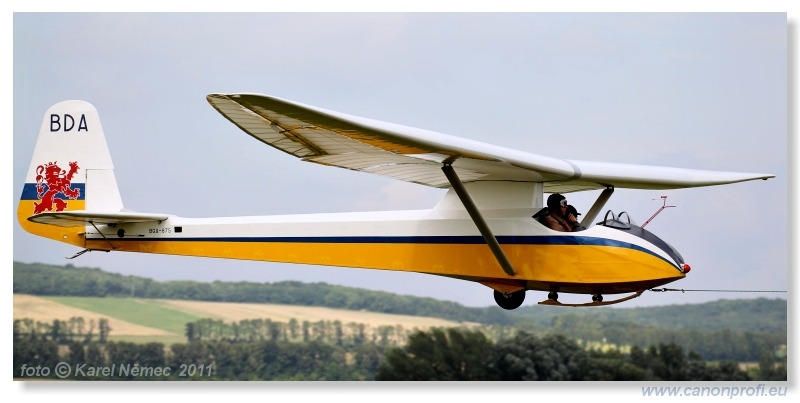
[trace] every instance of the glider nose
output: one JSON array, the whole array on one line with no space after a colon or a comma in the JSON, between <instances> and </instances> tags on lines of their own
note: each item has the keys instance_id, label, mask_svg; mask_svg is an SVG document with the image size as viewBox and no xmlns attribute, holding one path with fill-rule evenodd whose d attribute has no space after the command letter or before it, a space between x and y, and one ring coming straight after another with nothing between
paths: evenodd
<instances>
[{"instance_id":1,"label":"glider nose","mask_svg":"<svg viewBox=\"0 0 800 403\"><path fill-rule=\"evenodd\" d=\"M689 273L691 270L691 266L688 264L684 263L681 265L684 273Z\"/></svg>"}]
</instances>

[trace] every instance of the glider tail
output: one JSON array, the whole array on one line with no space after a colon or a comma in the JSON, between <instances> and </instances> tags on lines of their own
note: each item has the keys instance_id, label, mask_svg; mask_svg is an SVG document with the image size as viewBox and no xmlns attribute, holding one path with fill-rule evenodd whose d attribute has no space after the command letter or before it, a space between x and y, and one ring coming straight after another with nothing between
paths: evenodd
<instances>
[{"instance_id":1,"label":"glider tail","mask_svg":"<svg viewBox=\"0 0 800 403\"><path fill-rule=\"evenodd\" d=\"M43 213L79 210L110 212L119 212L123 207L113 170L113 165L97 111L94 106L85 101L71 100L53 105L45 114L26 178L17 212L19 224L28 232L60 241L83 246L83 226L63 227L35 223L28 220L32 216Z\"/></svg>"}]
</instances>

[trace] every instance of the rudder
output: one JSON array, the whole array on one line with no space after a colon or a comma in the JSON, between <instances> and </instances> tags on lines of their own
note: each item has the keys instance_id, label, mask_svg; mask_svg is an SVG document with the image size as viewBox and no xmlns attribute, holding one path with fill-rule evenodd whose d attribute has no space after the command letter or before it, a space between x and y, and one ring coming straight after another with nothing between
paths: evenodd
<instances>
[{"instance_id":1,"label":"rudder","mask_svg":"<svg viewBox=\"0 0 800 403\"><path fill-rule=\"evenodd\" d=\"M83 228L62 228L29 222L27 218L38 213L77 210L119 212L123 207L113 170L113 165L97 111L89 102L70 100L53 105L45 114L29 168L18 209L18 220L24 229L34 234L78 245L83 245Z\"/></svg>"}]
</instances>

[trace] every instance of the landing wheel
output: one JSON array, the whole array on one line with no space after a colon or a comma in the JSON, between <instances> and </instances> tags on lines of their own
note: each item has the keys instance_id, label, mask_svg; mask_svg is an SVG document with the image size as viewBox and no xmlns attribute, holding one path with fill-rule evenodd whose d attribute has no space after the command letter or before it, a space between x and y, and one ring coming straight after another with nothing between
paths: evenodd
<instances>
[{"instance_id":1,"label":"landing wheel","mask_svg":"<svg viewBox=\"0 0 800 403\"><path fill-rule=\"evenodd\" d=\"M504 293L494 290L494 298L497 304L502 308L508 310L512 310L518 308L524 302L526 290L522 290L511 293Z\"/></svg>"},{"instance_id":2,"label":"landing wheel","mask_svg":"<svg viewBox=\"0 0 800 403\"><path fill-rule=\"evenodd\" d=\"M558 297L558 293L554 291L552 291L548 293L548 299L555 301L557 301Z\"/></svg>"},{"instance_id":3,"label":"landing wheel","mask_svg":"<svg viewBox=\"0 0 800 403\"><path fill-rule=\"evenodd\" d=\"M603 300L603 298L601 294L594 294L592 297L592 301L597 302L602 302Z\"/></svg>"}]
</instances>

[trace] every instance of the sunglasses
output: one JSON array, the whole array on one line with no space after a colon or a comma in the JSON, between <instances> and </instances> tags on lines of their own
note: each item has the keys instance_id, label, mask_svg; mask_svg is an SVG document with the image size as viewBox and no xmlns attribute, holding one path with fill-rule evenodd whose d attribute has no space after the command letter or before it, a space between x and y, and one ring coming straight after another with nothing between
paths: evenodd
<instances>
[{"instance_id":1,"label":"sunglasses","mask_svg":"<svg viewBox=\"0 0 800 403\"><path fill-rule=\"evenodd\" d=\"M565 199L564 199L560 201L560 206L563 207L567 207L568 205L568 201Z\"/></svg>"}]
</instances>

